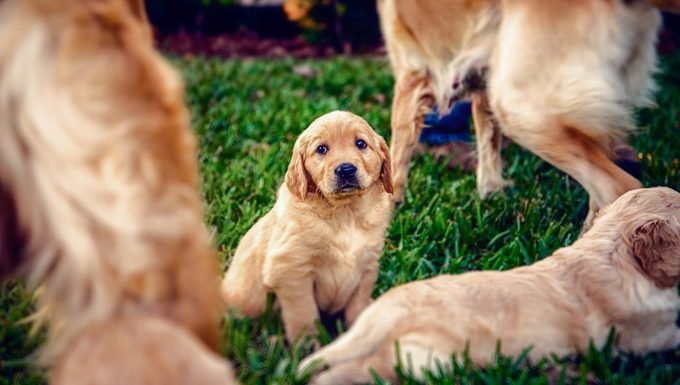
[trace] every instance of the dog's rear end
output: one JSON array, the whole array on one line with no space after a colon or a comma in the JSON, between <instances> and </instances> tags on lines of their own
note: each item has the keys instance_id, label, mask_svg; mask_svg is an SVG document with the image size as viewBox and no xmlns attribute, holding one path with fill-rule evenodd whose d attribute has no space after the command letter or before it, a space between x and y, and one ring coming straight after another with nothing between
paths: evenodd
<instances>
[{"instance_id":1,"label":"dog's rear end","mask_svg":"<svg viewBox=\"0 0 680 385\"><path fill-rule=\"evenodd\" d=\"M142 3L134 0L66 0L57 2L46 0L6 0L0 3L0 35L4 44L0 47L0 182L9 192L3 202L16 208L16 221L2 213L2 223L12 225L22 243L5 242L10 253L22 245L21 261L32 284L44 283L39 301L38 319L47 323L50 336L42 357L50 361L65 351L84 328L105 320L139 313L161 318L193 335L213 349L218 346L219 287L217 262L203 220L195 147L179 77L154 50Z\"/></svg>"},{"instance_id":2,"label":"dog's rear end","mask_svg":"<svg viewBox=\"0 0 680 385\"><path fill-rule=\"evenodd\" d=\"M414 5L407 1L381 0L378 4L380 19L396 81L392 110L392 153L396 200L401 201L408 173L408 165L418 138L424 112L433 104L445 105L458 97L467 96L472 100L478 154L477 187L482 198L511 184L501 176L502 166L500 155L501 131L523 146L578 180L591 195L590 212L584 227L588 227L596 211L626 191L641 186L638 181L616 166L611 160L614 144L623 140L634 127L633 108L649 104L650 92L653 88L652 73L655 67L655 41L660 19L656 6L678 11L678 1L608 1L600 0L558 1L460 1L430 0ZM466 88L466 79L473 75L484 74L489 66L489 102L485 87Z\"/></svg>"},{"instance_id":3,"label":"dog's rear end","mask_svg":"<svg viewBox=\"0 0 680 385\"><path fill-rule=\"evenodd\" d=\"M653 88L652 73L655 68L654 44L660 21L659 12L649 5L639 2L588 0L570 2L537 0L520 2L503 1L503 17L497 46L492 58L489 85L492 109L505 134L521 145L572 176L587 190L590 196L590 213L585 225L586 229L596 212L627 191L641 186L638 181L615 165L611 159L613 146L635 127L632 109L637 106L650 105L650 92Z\"/></svg>"}]
</instances>

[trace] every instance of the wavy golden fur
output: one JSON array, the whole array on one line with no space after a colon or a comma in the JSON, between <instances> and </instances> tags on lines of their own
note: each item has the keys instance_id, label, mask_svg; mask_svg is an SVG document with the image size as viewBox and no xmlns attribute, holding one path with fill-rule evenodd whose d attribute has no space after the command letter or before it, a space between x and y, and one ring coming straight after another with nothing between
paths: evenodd
<instances>
[{"instance_id":1,"label":"wavy golden fur","mask_svg":"<svg viewBox=\"0 0 680 385\"><path fill-rule=\"evenodd\" d=\"M181 343L218 347L218 317L221 310L217 262L203 222L203 204L197 189L199 183L195 143L183 97L183 84L173 69L154 50L142 2L132 0L4 0L0 6L0 151L0 206L12 209L0 212L0 228L10 227L12 239L0 241L0 259L13 269L19 264L32 286L41 285L37 318L47 323L49 334L42 358L48 362L69 353L81 331L120 317L153 316L188 335ZM116 367L115 355L100 364ZM122 330L125 323L110 322ZM170 343L169 348L182 349Z\"/></svg>"}]
</instances>

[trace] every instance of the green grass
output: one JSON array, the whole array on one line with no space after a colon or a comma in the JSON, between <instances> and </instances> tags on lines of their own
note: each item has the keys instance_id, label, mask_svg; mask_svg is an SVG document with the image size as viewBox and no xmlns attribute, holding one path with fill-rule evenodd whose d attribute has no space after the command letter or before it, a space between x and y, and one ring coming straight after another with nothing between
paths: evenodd
<instances>
[{"instance_id":1,"label":"green grass","mask_svg":"<svg viewBox=\"0 0 680 385\"><path fill-rule=\"evenodd\" d=\"M389 141L389 115L392 81L385 59L338 58L330 60L303 62L297 61L174 59L186 79L194 126L200 141L204 192L207 202L207 222L212 226L224 267L246 230L271 207L289 161L294 140L313 118L332 109L347 109L363 116ZM484 269L501 270L532 263L575 241L587 209L587 194L565 175L513 144L504 151L507 176L515 180L515 187L482 202L477 196L474 174L448 170L425 155L414 160L405 203L393 220L383 254L375 296L398 284L442 274ZM528 364L520 359L499 357L497 364L482 371L470 365L458 365L449 373L430 373L427 384L522 384L573 383L672 384L680 381L680 350L641 357L614 354L609 348L579 357ZM271 312L256 320L231 319L224 322L224 353L237 367L242 384L297 384L293 371L308 347L291 348L284 343L280 318ZM646 186L665 185L680 189L680 80L676 74L680 66L680 57L664 60L657 101L660 107L639 112L640 133L632 140L642 156L643 182ZM41 383L41 376L25 364L40 341L28 338L28 325L17 323L32 311L29 295L20 284L9 282L0 291L0 385ZM299 64L310 64L316 75L310 79L295 74L292 69ZM405 374L404 384L417 383Z\"/></svg>"}]
</instances>

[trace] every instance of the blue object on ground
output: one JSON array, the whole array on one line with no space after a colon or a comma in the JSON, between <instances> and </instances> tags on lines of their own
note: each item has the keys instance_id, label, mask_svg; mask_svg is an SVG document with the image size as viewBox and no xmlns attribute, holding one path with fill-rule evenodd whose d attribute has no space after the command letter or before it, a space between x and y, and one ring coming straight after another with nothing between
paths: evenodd
<instances>
[{"instance_id":1,"label":"blue object on ground","mask_svg":"<svg viewBox=\"0 0 680 385\"><path fill-rule=\"evenodd\" d=\"M424 117L424 122L425 126L422 131L419 140L422 143L435 146L457 141L467 142L471 142L470 128L471 106L470 102L464 101L456 103L447 115L440 117L438 109L435 108L433 112Z\"/></svg>"}]
</instances>

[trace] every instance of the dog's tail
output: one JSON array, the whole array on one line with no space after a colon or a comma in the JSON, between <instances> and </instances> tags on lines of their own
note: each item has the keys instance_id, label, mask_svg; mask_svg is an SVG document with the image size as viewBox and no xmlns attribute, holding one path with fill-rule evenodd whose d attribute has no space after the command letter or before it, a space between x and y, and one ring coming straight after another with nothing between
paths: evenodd
<instances>
[{"instance_id":1,"label":"dog's tail","mask_svg":"<svg viewBox=\"0 0 680 385\"><path fill-rule=\"evenodd\" d=\"M385 306L373 306L369 307L361 314L352 328L334 342L302 361L297 372L300 376L320 361L332 367L353 360L369 356L384 347L386 343L392 343L389 339L404 318L408 317L409 313L407 309L401 306L390 309L389 313L385 314ZM349 376L353 377L357 374L344 371ZM347 381L352 382L348 376ZM337 383L348 383L341 381Z\"/></svg>"}]
</instances>

